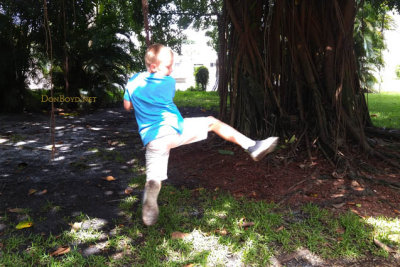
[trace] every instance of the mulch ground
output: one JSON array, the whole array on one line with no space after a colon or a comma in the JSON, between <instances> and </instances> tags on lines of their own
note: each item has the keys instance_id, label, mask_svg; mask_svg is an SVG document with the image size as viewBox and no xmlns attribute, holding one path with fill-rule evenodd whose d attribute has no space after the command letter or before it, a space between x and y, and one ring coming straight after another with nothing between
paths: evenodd
<instances>
[{"instance_id":1,"label":"mulch ground","mask_svg":"<svg viewBox=\"0 0 400 267\"><path fill-rule=\"evenodd\" d=\"M364 170L347 171L338 174L335 167L330 164L322 155L317 155L310 160L299 152L295 158L290 156L286 150L279 150L259 162L254 162L242 149L221 140L216 136L206 141L178 148L171 152L170 160L169 175L170 182L177 186L184 185L191 187L202 187L213 190L218 189L230 192L237 197L244 197L287 205L295 208L310 202L338 212L349 210L361 216L378 216L395 217L400 215L400 195L398 186L385 185L377 181L385 181L395 184L400 182L400 174L398 170L374 159L368 159L362 155L357 157L357 161L360 166L367 166ZM233 155L223 152L232 151ZM365 171L369 167L373 172Z\"/></svg>"},{"instance_id":2,"label":"mulch ground","mask_svg":"<svg viewBox=\"0 0 400 267\"><path fill-rule=\"evenodd\" d=\"M134 174L128 169L138 165L144 166L144 151L135 127L132 113L127 113L120 108L101 110L77 117L70 117L60 114L56 115L58 150L55 161L50 161L49 140L49 115L34 114L12 115L0 115L0 173L0 216L7 212L13 216L20 216L9 212L15 208L29 209L33 217L41 218L41 223L36 225L32 231L39 233L57 233L70 228L65 219L84 213L92 217L104 218L110 222L119 217L118 201L126 196L124 192L130 179ZM337 174L336 168L323 157L315 152L310 160L306 152L298 151L292 152L288 149L280 149L259 162L255 162L240 148L222 140L212 133L207 140L171 150L168 177L168 182L178 187L197 188L201 187L213 190L227 191L235 196L278 203L283 207L295 209L304 204L312 202L336 212L345 212L349 210L361 216L377 216L396 217L400 215L400 194L396 183L400 183L400 171L380 161L355 152L350 152L349 157L357 168L347 169ZM209 115L198 109L181 109L183 117ZM89 151L94 148L113 148L114 154L105 153L98 157L93 157ZM111 182L103 179L109 175L117 179ZM0 223L0 235L8 226ZM141 196L141 191L132 193ZM132 161L135 156L138 160Z\"/></svg>"}]
</instances>

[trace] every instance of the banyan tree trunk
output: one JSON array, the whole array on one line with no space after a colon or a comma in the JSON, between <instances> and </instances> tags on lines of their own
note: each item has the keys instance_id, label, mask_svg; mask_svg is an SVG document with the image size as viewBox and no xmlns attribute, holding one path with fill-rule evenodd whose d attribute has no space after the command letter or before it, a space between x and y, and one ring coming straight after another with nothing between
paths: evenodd
<instances>
[{"instance_id":1,"label":"banyan tree trunk","mask_svg":"<svg viewBox=\"0 0 400 267\"><path fill-rule=\"evenodd\" d=\"M289 138L294 135L298 141L302 141L306 144L316 144L333 157L350 142L355 142L365 151L372 151L364 134L364 128L371 124L366 102L359 82L354 51L353 29L357 9L355 0L256 0L252 1L238 0L225 0L220 29L224 30L220 35L220 80L219 89L221 100L220 117L250 136L259 138L271 135L277 135Z\"/></svg>"}]
</instances>

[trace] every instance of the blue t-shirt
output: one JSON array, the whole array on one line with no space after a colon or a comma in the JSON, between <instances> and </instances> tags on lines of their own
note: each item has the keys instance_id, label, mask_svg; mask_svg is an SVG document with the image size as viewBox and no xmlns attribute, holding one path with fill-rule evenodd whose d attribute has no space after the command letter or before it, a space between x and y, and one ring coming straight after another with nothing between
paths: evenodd
<instances>
[{"instance_id":1,"label":"blue t-shirt","mask_svg":"<svg viewBox=\"0 0 400 267\"><path fill-rule=\"evenodd\" d=\"M157 138L173 133L177 133L181 134L183 130L183 119L178 109L173 101L175 94L175 79L169 76L160 75L156 73L142 72L144 73L137 73L130 78L125 89L124 99L131 102L135 111L136 120L138 124L140 136L144 145Z\"/></svg>"}]
</instances>

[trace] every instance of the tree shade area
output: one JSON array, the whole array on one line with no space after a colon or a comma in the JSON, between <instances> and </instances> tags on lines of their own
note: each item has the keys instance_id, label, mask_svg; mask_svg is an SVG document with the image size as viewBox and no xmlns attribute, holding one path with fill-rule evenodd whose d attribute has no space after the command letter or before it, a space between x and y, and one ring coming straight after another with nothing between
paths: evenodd
<instances>
[{"instance_id":1,"label":"tree shade area","mask_svg":"<svg viewBox=\"0 0 400 267\"><path fill-rule=\"evenodd\" d=\"M0 67L0 111L24 111L34 98L28 89L28 81L42 80L44 89L53 87L56 95L97 97L92 106L103 106L109 98L120 100L124 86L130 73L144 69L143 56L146 46L144 28L148 29L150 41L167 44L179 52L184 37L181 31L191 25L198 28L213 26L208 34L212 39L212 45L218 51L219 69L220 117L246 134L256 138L277 135L303 143L309 152L315 145L331 158L338 159L340 149L346 148L349 141L355 141L365 151L376 154L365 134L365 129L372 126L364 96L374 79L370 69L384 65L380 51L385 47L381 32L389 28L390 20L385 15L388 10L399 8L399 1L360 1L356 0L314 1L310 2L298 0L288 1L273 0L265 1L202 0L196 1L180 0L150 1L147 8L142 8L143 1L67 1L63 0L37 1L28 5L25 1L4 0L0 4L0 52L2 60ZM65 106L72 109L77 108L77 104L72 102Z\"/></svg>"},{"instance_id":2,"label":"tree shade area","mask_svg":"<svg viewBox=\"0 0 400 267\"><path fill-rule=\"evenodd\" d=\"M374 150L365 134L366 127L372 126L360 80L360 67L355 48L354 28L357 14L364 1L283 1L239 1L225 0L220 22L220 71L221 75L219 86L221 100L220 111L222 117L246 133L255 136L278 135L288 138L292 136L305 143L309 152L312 146L317 145L326 155L337 160L341 157L340 150L348 148L348 144L355 141L364 151L381 155ZM386 8L376 2L370 2L367 7ZM398 7L398 1L385 2L392 7Z\"/></svg>"}]
</instances>

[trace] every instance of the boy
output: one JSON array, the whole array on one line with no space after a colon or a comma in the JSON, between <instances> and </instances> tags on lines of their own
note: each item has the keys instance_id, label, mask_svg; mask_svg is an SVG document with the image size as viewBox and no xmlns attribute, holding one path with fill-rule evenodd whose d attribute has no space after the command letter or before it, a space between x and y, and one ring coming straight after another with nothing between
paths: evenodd
<instances>
[{"instance_id":1,"label":"boy","mask_svg":"<svg viewBox=\"0 0 400 267\"><path fill-rule=\"evenodd\" d=\"M266 154L273 151L278 141L278 137L273 137L260 141L255 141L245 136L230 126L213 117L188 118L183 119L173 100L175 93L175 81L170 75L172 71L174 55L171 49L160 44L155 44L148 47L145 57L147 72L136 74L128 81L124 96L124 108L129 111L134 108L140 136L146 149L146 181L143 199L142 219L145 225L149 226L155 224L158 218L159 211L157 201L158 195L161 188L161 182L167 178L167 172L169 152L172 148L206 139L209 131L213 131L224 139L240 146L247 151L255 161L261 160Z\"/></svg>"}]
</instances>

